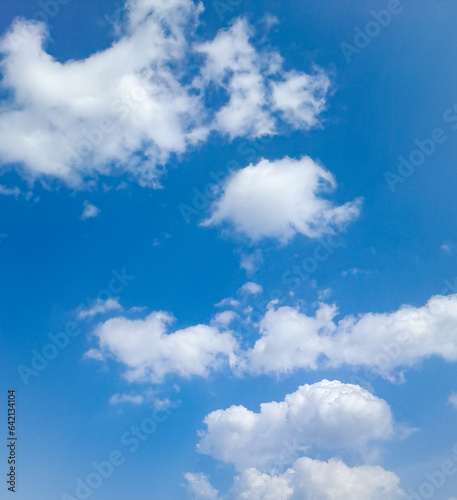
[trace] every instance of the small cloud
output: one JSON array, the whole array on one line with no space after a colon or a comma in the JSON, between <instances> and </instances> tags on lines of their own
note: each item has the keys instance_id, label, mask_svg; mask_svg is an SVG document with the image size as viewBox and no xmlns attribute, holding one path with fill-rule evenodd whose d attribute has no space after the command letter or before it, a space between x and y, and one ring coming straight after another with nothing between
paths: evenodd
<instances>
[{"instance_id":1,"label":"small cloud","mask_svg":"<svg viewBox=\"0 0 457 500\"><path fill-rule=\"evenodd\" d=\"M449 256L452 252L451 246L449 244L445 243L443 244L442 244L440 248L442 252L448 254Z\"/></svg>"},{"instance_id":2,"label":"small cloud","mask_svg":"<svg viewBox=\"0 0 457 500\"><path fill-rule=\"evenodd\" d=\"M92 348L84 354L84 359L93 359L98 361L102 361L105 359L104 358L100 350L93 348Z\"/></svg>"},{"instance_id":3,"label":"small cloud","mask_svg":"<svg viewBox=\"0 0 457 500\"><path fill-rule=\"evenodd\" d=\"M126 182L122 181L116 188L116 191L124 190L129 188L129 186Z\"/></svg>"},{"instance_id":4,"label":"small cloud","mask_svg":"<svg viewBox=\"0 0 457 500\"><path fill-rule=\"evenodd\" d=\"M448 400L449 404L451 404L457 411L457 393L452 393L449 398Z\"/></svg>"},{"instance_id":5,"label":"small cloud","mask_svg":"<svg viewBox=\"0 0 457 500\"><path fill-rule=\"evenodd\" d=\"M247 295L256 295L260 294L264 291L263 290L262 286L252 282L246 282L238 291L239 293Z\"/></svg>"},{"instance_id":6,"label":"small cloud","mask_svg":"<svg viewBox=\"0 0 457 500\"><path fill-rule=\"evenodd\" d=\"M122 309L122 307L119 303L119 298L111 298L106 300L97 299L92 306L84 309L79 310L78 315L78 319L84 319L93 317L93 316L115 310Z\"/></svg>"},{"instance_id":7,"label":"small cloud","mask_svg":"<svg viewBox=\"0 0 457 500\"><path fill-rule=\"evenodd\" d=\"M225 307L229 306L235 308L240 306L240 302L238 300L231 298L224 298L224 299L213 305L216 307Z\"/></svg>"},{"instance_id":8,"label":"small cloud","mask_svg":"<svg viewBox=\"0 0 457 500\"><path fill-rule=\"evenodd\" d=\"M318 293L318 299L321 301L323 301L329 298L330 297L332 292L331 288L326 288L328 289L319 290Z\"/></svg>"},{"instance_id":9,"label":"small cloud","mask_svg":"<svg viewBox=\"0 0 457 500\"><path fill-rule=\"evenodd\" d=\"M355 276L356 275L368 275L372 274L372 271L368 271L360 269L356 267L343 271L342 273L341 273L343 277L345 277L349 275Z\"/></svg>"},{"instance_id":10,"label":"small cloud","mask_svg":"<svg viewBox=\"0 0 457 500\"><path fill-rule=\"evenodd\" d=\"M261 251L257 249L256 251L250 254L241 254L240 267L246 271L249 276L259 270L263 264L263 255Z\"/></svg>"},{"instance_id":11,"label":"small cloud","mask_svg":"<svg viewBox=\"0 0 457 500\"><path fill-rule=\"evenodd\" d=\"M85 220L90 218L94 218L98 216L100 212L100 209L87 201L85 201L84 204L84 209L80 219Z\"/></svg>"},{"instance_id":12,"label":"small cloud","mask_svg":"<svg viewBox=\"0 0 457 500\"><path fill-rule=\"evenodd\" d=\"M147 310L147 307L145 306L134 306L129 309L129 312L141 312Z\"/></svg>"},{"instance_id":13,"label":"small cloud","mask_svg":"<svg viewBox=\"0 0 457 500\"><path fill-rule=\"evenodd\" d=\"M217 314L216 315L212 321L212 324L219 325L225 327L227 327L234 319L238 317L238 316L234 311L226 310L228 311L224 311Z\"/></svg>"},{"instance_id":14,"label":"small cloud","mask_svg":"<svg viewBox=\"0 0 457 500\"><path fill-rule=\"evenodd\" d=\"M12 196L18 197L21 193L21 191L18 187L10 188L7 187L3 185L0 185L0 193L1 195Z\"/></svg>"},{"instance_id":15,"label":"small cloud","mask_svg":"<svg viewBox=\"0 0 457 500\"><path fill-rule=\"evenodd\" d=\"M115 394L110 398L109 402L111 405L115 405L120 404L129 403L137 405L141 405L142 404L144 400L143 396L139 395L129 394Z\"/></svg>"}]
</instances>

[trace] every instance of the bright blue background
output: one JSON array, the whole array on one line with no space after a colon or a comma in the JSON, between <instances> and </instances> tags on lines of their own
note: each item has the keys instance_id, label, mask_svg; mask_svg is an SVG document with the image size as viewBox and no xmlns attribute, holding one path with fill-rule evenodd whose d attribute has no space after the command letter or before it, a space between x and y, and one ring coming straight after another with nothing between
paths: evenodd
<instances>
[{"instance_id":1,"label":"bright blue background","mask_svg":"<svg viewBox=\"0 0 457 500\"><path fill-rule=\"evenodd\" d=\"M0 316L2 393L0 411L5 416L6 388L17 388L19 416L19 445L18 500L48 500L74 491L76 477L86 478L92 461L104 461L112 450L123 449L127 461L92 495L91 499L182 499L184 471L208 472L217 488L229 487L232 470L194 452L204 416L213 410L240 403L255 411L262 401L281 400L303 383L313 383L325 377L350 382L350 370L303 372L277 380L269 377L237 378L227 372L188 382L170 378L157 395L181 401L181 407L131 456L119 442L120 435L152 413L152 405L115 407L107 404L111 394L145 389L122 381L120 367L81 359L90 346L90 324L80 323L83 332L26 387L17 375L17 364L30 365L32 348L40 350L48 342L47 334L63 329L77 306L107 286L112 269L125 270L136 277L119 296L124 307L140 306L173 312L180 327L209 321L215 311L213 304L232 294L248 279L263 285L267 299L273 290L291 291L281 276L313 253L317 243L298 236L287 248L271 242L263 243L264 266L250 278L239 266L239 253L254 249L220 236L217 230L198 227L206 212L186 224L178 208L181 203L191 205L195 187L201 191L210 180L209 173L224 170L228 162L235 161L242 167L255 160L238 152L245 140L216 139L171 165L162 190L147 190L132 184L125 190L74 192L63 186L50 192L34 185L34 201L0 195L0 233L9 234L0 244ZM352 43L355 27L362 27L371 19L370 10L384 8L387 2L363 0L357 1L282 2L270 0L255 0L233 8L233 15L246 15L254 24L267 12L281 20L269 37L285 59L285 68L309 71L313 62L333 73L334 89L322 129L275 138L256 156L272 159L305 154L319 160L337 177L339 203L363 196L362 216L337 239L343 245L311 275L319 290L330 288L342 314L393 311L405 303L420 306L457 276L456 254L457 248L457 133L442 121L443 112L457 102L457 3L402 1L403 11L349 64L341 52L340 42ZM445 401L456 388L457 366L432 359L405 375L408 383L398 386L377 378L371 382L375 394L389 401L396 419L420 430L405 441L385 444L381 458L382 466L399 474L404 489L422 484L424 471L436 470L457 441L456 413ZM50 22L49 52L60 60L86 57L110 45L113 34L106 16L112 17L119 1L71 1ZM450 136L413 175L391 192L384 178L384 171L396 172L399 155L409 156L415 140L428 138L436 127L443 127ZM39 10L38 2L3 0L0 27L3 33L16 15L31 17ZM221 21L210 2L206 2L199 35L206 39L231 22L229 14ZM296 297L313 303L317 298L316 289L308 279L296 292ZM101 209L100 217L81 222L82 204L86 199ZM28 189L15 172L8 172L0 183ZM456 486L449 481L436 498L447 500ZM342 271L355 267L371 273L342 277ZM116 186L122 179L102 179L109 185ZM450 245L450 254L440 249L443 243Z\"/></svg>"}]
</instances>

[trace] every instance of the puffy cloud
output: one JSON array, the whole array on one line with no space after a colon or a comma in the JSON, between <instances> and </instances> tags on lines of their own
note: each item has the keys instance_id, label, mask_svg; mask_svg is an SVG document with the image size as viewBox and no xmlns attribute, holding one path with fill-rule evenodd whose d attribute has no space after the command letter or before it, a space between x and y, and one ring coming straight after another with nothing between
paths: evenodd
<instances>
[{"instance_id":1,"label":"puffy cloud","mask_svg":"<svg viewBox=\"0 0 457 500\"><path fill-rule=\"evenodd\" d=\"M89 218L94 218L98 216L100 212L100 209L87 201L85 201L84 204L84 209L82 214L81 217L82 220L85 220Z\"/></svg>"},{"instance_id":2,"label":"puffy cloud","mask_svg":"<svg viewBox=\"0 0 457 500\"><path fill-rule=\"evenodd\" d=\"M276 134L278 127L277 114L283 112L285 121L293 128L307 129L318 124L318 116L324 108L329 79L321 71L311 75L283 70L281 57L276 51L259 49L252 42L253 29L243 20L238 20L230 28L220 31L213 40L195 42L195 33L203 4L188 0L127 0L125 20L118 30L121 35L111 46L82 60L58 61L45 51L48 34L45 24L18 19L0 40L2 87L9 95L0 109L0 162L7 165L19 165L24 176L33 179L45 177L60 179L73 186L83 186L84 180L103 175L127 173L142 185L157 187L166 162L203 142L212 130L234 137ZM212 88L224 91L225 99L216 107L206 99Z\"/></svg>"},{"instance_id":3,"label":"puffy cloud","mask_svg":"<svg viewBox=\"0 0 457 500\"><path fill-rule=\"evenodd\" d=\"M333 175L308 157L297 159L286 158L276 161L262 160L256 165L250 165L232 174L227 181L220 198L213 203L211 216L202 224L208 227L225 223L232 225L236 232L244 234L254 241L264 238L276 238L285 243L298 233L314 238L341 228L347 223L358 217L360 211L361 199L336 207L322 195L337 188Z\"/></svg>"},{"instance_id":4,"label":"puffy cloud","mask_svg":"<svg viewBox=\"0 0 457 500\"><path fill-rule=\"evenodd\" d=\"M316 369L323 353L329 350L331 343L329 336L322 333L330 331L334 326L331 320L336 313L335 306L321 305L314 317L307 316L296 309L289 307L282 307L278 309L270 308L263 318L260 324L260 332L261 338L256 341L253 348L243 353L239 362L239 369L245 370L251 373L288 373L298 368Z\"/></svg>"},{"instance_id":5,"label":"puffy cloud","mask_svg":"<svg viewBox=\"0 0 457 500\"><path fill-rule=\"evenodd\" d=\"M78 319L84 319L91 318L96 315L101 314L112 311L122 309L118 298L110 298L105 300L100 299L96 299L92 306L85 308L80 309L78 313Z\"/></svg>"},{"instance_id":6,"label":"puffy cloud","mask_svg":"<svg viewBox=\"0 0 457 500\"><path fill-rule=\"evenodd\" d=\"M239 292L246 295L254 295L261 294L263 291L263 287L253 282L246 282L239 290Z\"/></svg>"},{"instance_id":7,"label":"puffy cloud","mask_svg":"<svg viewBox=\"0 0 457 500\"><path fill-rule=\"evenodd\" d=\"M256 468L250 468L235 478L235 482L233 490L233 498L240 500L289 500L294 491L290 483L290 473L277 476L259 472Z\"/></svg>"},{"instance_id":8,"label":"puffy cloud","mask_svg":"<svg viewBox=\"0 0 457 500\"><path fill-rule=\"evenodd\" d=\"M382 375L387 376L397 368L414 366L424 359L433 356L438 356L447 361L457 361L457 295L441 296L432 296L425 305L418 308L406 305L391 313L367 313L358 317L350 316L340 320L327 353L331 366L339 366L343 364L354 366L369 366Z\"/></svg>"},{"instance_id":9,"label":"puffy cloud","mask_svg":"<svg viewBox=\"0 0 457 500\"><path fill-rule=\"evenodd\" d=\"M155 383L160 383L167 374L177 374L183 377L200 376L207 376L211 369L216 369L225 360L233 361L234 353L238 346L237 342L230 332L220 332L215 326L197 325L167 334L168 327L173 321L173 317L165 312L153 312L144 319L132 320L122 317L113 318L99 325L95 331L95 335L98 339L101 351L105 356L112 356L118 361L126 365L128 369L125 375L129 381L141 381L148 380Z\"/></svg>"},{"instance_id":10,"label":"puffy cloud","mask_svg":"<svg viewBox=\"0 0 457 500\"><path fill-rule=\"evenodd\" d=\"M336 323L333 319L337 312L336 307L321 304L314 316L309 316L296 309L288 307L270 308L260 323L260 337L252 348L242 353L238 365L240 369L255 373L286 373L298 368L314 369L325 365L335 367L346 365L357 367L368 367L377 373L387 378L392 378L399 369L416 365L424 359L433 356L438 356L449 362L457 362L457 295L433 296L424 306L418 308L406 305L392 313L367 313L356 316L347 316Z\"/></svg>"},{"instance_id":11,"label":"puffy cloud","mask_svg":"<svg viewBox=\"0 0 457 500\"><path fill-rule=\"evenodd\" d=\"M285 120L296 129L308 129L319 124L318 116L325 109L326 101L326 95L330 85L329 77L324 73L319 71L314 75L310 75L294 72L285 75L285 80L281 82L272 83L274 108L282 112Z\"/></svg>"},{"instance_id":12,"label":"puffy cloud","mask_svg":"<svg viewBox=\"0 0 457 500\"><path fill-rule=\"evenodd\" d=\"M385 470L379 466L369 466L365 465L351 468L339 460L333 459L325 462L304 457L297 460L290 469L280 475L269 475L254 469L245 470L240 476L236 478L234 490L234 498L241 500L333 500L337 498L341 500L404 500L406 496L399 486L399 478L393 473Z\"/></svg>"},{"instance_id":13,"label":"puffy cloud","mask_svg":"<svg viewBox=\"0 0 457 500\"><path fill-rule=\"evenodd\" d=\"M240 267L245 270L248 275L252 274L259 270L263 264L263 255L260 249L256 249L253 253L249 254L241 254L240 263Z\"/></svg>"},{"instance_id":14,"label":"puffy cloud","mask_svg":"<svg viewBox=\"0 0 457 500\"><path fill-rule=\"evenodd\" d=\"M219 493L210 483L208 479L204 474L200 473L186 473L185 478L187 482L187 488L189 493L193 499L198 500L217 500L219 497Z\"/></svg>"},{"instance_id":15,"label":"puffy cloud","mask_svg":"<svg viewBox=\"0 0 457 500\"><path fill-rule=\"evenodd\" d=\"M365 453L367 445L373 440L388 439L394 435L394 425L390 409L387 403L358 386L339 382L324 381L311 385L302 385L296 392L287 395L282 402L262 403L258 414L242 406L233 406L225 410L218 410L211 413L204 419L207 429L201 433L201 438L197 448L200 453L207 454L220 461L234 464L239 471L253 467L263 469L273 465L280 467L294 456L298 450L304 451L313 446L320 448L338 450L344 449Z\"/></svg>"},{"instance_id":16,"label":"puffy cloud","mask_svg":"<svg viewBox=\"0 0 457 500\"><path fill-rule=\"evenodd\" d=\"M232 321L238 317L238 316L235 312L230 310L226 310L215 315L214 319L212 320L212 324L219 325L225 327L227 327Z\"/></svg>"}]
</instances>

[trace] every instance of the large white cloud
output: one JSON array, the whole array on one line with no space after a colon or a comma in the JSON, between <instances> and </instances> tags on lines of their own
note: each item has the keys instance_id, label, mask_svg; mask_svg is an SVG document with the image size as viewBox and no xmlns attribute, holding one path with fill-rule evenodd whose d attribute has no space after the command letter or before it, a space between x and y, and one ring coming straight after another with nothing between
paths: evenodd
<instances>
[{"instance_id":1,"label":"large white cloud","mask_svg":"<svg viewBox=\"0 0 457 500\"><path fill-rule=\"evenodd\" d=\"M125 375L129 381L150 381L156 383L160 383L167 374L176 374L187 378L193 376L207 376L211 369L215 369L228 360L233 361L234 353L238 345L236 339L228 332L220 332L215 326L197 325L170 333L166 332L174 317L164 312L153 312L144 319L132 320L122 317L113 318L99 325L95 331L95 335L98 339L100 350L98 357L94 355L93 350L89 351L91 358L112 357L127 366L128 370Z\"/></svg>"},{"instance_id":2,"label":"large white cloud","mask_svg":"<svg viewBox=\"0 0 457 500\"><path fill-rule=\"evenodd\" d=\"M2 86L11 96L0 107L0 162L7 165L19 165L23 174L33 179L45 176L64 180L68 184L81 186L84 179L127 172L143 185L157 186L165 164L173 157L204 141L212 129L232 137L274 134L278 128L278 113L284 112L284 119L292 127L307 129L318 124L318 115L324 109L329 80L321 70L312 74L284 72L279 53L256 48L251 41L252 29L245 20L238 20L229 29L221 30L214 40L202 41L194 34L203 5L190 0L130 0L125 3L126 20L120 28L122 36L108 48L84 59L59 62L46 52L47 28L41 23L18 19L0 41ZM208 105L207 92L212 87L225 90L225 98L215 107ZM292 100L284 98L289 91L295 96Z\"/></svg>"},{"instance_id":3,"label":"large white cloud","mask_svg":"<svg viewBox=\"0 0 457 500\"><path fill-rule=\"evenodd\" d=\"M336 183L331 173L308 157L297 159L286 158L276 161L261 160L257 165L250 165L232 174L227 181L220 198L213 204L211 216L202 224L207 226L218 225L225 222L232 226L238 232L247 236L255 242L263 238L276 238L285 243L298 233L311 237L318 237L325 233L330 233L358 217L361 203L360 199L337 207L325 196L336 188Z\"/></svg>"},{"instance_id":4,"label":"large white cloud","mask_svg":"<svg viewBox=\"0 0 457 500\"><path fill-rule=\"evenodd\" d=\"M269 308L260 324L260 337L252 348L242 353L238 363L240 369L253 373L287 373L298 368L314 369L324 366L341 366L366 367L383 376L389 378L401 375L398 370L416 365L428 357L437 356L449 362L457 362L457 295L434 296L422 307L403 306L393 313L368 313L357 316L347 316L337 322L333 319L337 312L337 308L322 303L314 316L309 316L292 307Z\"/></svg>"},{"instance_id":5,"label":"large white cloud","mask_svg":"<svg viewBox=\"0 0 457 500\"><path fill-rule=\"evenodd\" d=\"M362 454L366 453L368 444L375 440L391 438L395 432L392 415L388 404L359 386L324 380L312 385L302 385L296 392L287 395L282 402L262 403L258 413L249 410L243 406L233 406L225 410L214 411L205 417L204 422L207 428L202 434L197 448L200 453L207 454L220 461L233 464L240 471L253 467L266 471L273 466L281 467L297 454L301 455L309 448L314 447L335 450L352 450Z\"/></svg>"},{"instance_id":6,"label":"large white cloud","mask_svg":"<svg viewBox=\"0 0 457 500\"><path fill-rule=\"evenodd\" d=\"M304 457L297 460L285 473L278 475L271 475L262 473L255 469L248 469L236 478L233 498L240 500L380 500L405 500L406 496L399 486L399 478L393 473L385 470L379 466L370 466L366 465L350 468L340 460L334 459L325 462Z\"/></svg>"}]
</instances>

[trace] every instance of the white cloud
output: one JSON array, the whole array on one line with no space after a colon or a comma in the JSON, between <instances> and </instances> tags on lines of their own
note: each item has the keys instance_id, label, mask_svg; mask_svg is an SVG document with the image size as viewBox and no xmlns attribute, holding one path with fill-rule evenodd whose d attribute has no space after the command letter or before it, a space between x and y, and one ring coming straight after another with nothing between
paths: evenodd
<instances>
[{"instance_id":1,"label":"white cloud","mask_svg":"<svg viewBox=\"0 0 457 500\"><path fill-rule=\"evenodd\" d=\"M0 193L1 195L12 196L18 197L21 193L20 189L18 187L10 188L7 187L3 185L0 185Z\"/></svg>"},{"instance_id":2,"label":"white cloud","mask_svg":"<svg viewBox=\"0 0 457 500\"><path fill-rule=\"evenodd\" d=\"M245 270L248 275L250 275L254 273L260 269L263 263L263 255L260 249L256 249L253 253L249 254L241 254L240 263L240 267Z\"/></svg>"},{"instance_id":3,"label":"white cloud","mask_svg":"<svg viewBox=\"0 0 457 500\"><path fill-rule=\"evenodd\" d=\"M277 161L261 160L258 164L249 166L233 173L226 183L221 197L212 206L211 216L202 223L205 227L229 223L238 233L242 233L255 242L264 238L276 238L285 243L298 233L314 238L341 228L347 223L358 217L360 210L361 200L356 200L337 207L322 195L336 189L336 183L331 173L306 156L298 160L287 157Z\"/></svg>"},{"instance_id":4,"label":"white cloud","mask_svg":"<svg viewBox=\"0 0 457 500\"><path fill-rule=\"evenodd\" d=\"M215 325L218 325L223 327L227 327L232 321L238 317L238 316L234 311L228 310L216 314L213 319L211 323Z\"/></svg>"},{"instance_id":5,"label":"white cloud","mask_svg":"<svg viewBox=\"0 0 457 500\"><path fill-rule=\"evenodd\" d=\"M78 319L82 319L91 318L96 315L101 314L112 311L122 309L118 298L111 298L104 300L100 299L96 299L93 305L87 308L80 309L78 313Z\"/></svg>"},{"instance_id":6,"label":"white cloud","mask_svg":"<svg viewBox=\"0 0 457 500\"><path fill-rule=\"evenodd\" d=\"M454 393L449 396L448 402L457 410L457 393Z\"/></svg>"},{"instance_id":7,"label":"white cloud","mask_svg":"<svg viewBox=\"0 0 457 500\"><path fill-rule=\"evenodd\" d=\"M125 377L130 381L144 381L148 380L154 383L160 383L166 375L173 373L188 378L192 376L207 376L211 369L217 369L220 365L228 360L233 363L234 352L238 347L237 341L230 332L220 332L215 326L197 325L171 333L167 333L168 328L175 318L164 312L153 312L144 319L132 320L122 317L113 318L99 325L95 331L95 335L98 339L101 351L105 356L111 356L128 367Z\"/></svg>"},{"instance_id":8,"label":"white cloud","mask_svg":"<svg viewBox=\"0 0 457 500\"><path fill-rule=\"evenodd\" d=\"M332 319L338 314L335 306L321 304L314 316L309 316L292 307L269 308L260 324L260 337L252 348L242 353L238 363L239 369L254 373L287 373L298 368L314 369L324 366L338 367L344 365L356 367L366 366L382 376L392 379L398 369L411 367L432 356L438 356L449 362L457 362L457 294L447 296L434 296L422 307L403 306L395 312L387 313L370 313L362 314L357 317L347 316L336 322Z\"/></svg>"},{"instance_id":9,"label":"white cloud","mask_svg":"<svg viewBox=\"0 0 457 500\"><path fill-rule=\"evenodd\" d=\"M288 373L298 368L317 369L319 357L329 349L331 342L327 335L323 335L322 331L327 332L332 326L331 320L336 313L335 307L322 305L313 317L309 317L290 307L282 307L278 309L270 308L265 315L260 324L260 330L261 338L256 341L254 346L242 355L243 359L239 360L239 367L251 373Z\"/></svg>"},{"instance_id":10,"label":"white cloud","mask_svg":"<svg viewBox=\"0 0 457 500\"><path fill-rule=\"evenodd\" d=\"M269 475L252 468L245 471L236 478L234 489L234 498L241 500L381 500L397 500L406 499L406 495L399 487L399 478L393 473L385 470L379 466L370 466L366 465L350 468L340 460L332 459L327 462L304 457L297 460L285 473L278 475Z\"/></svg>"},{"instance_id":11,"label":"white cloud","mask_svg":"<svg viewBox=\"0 0 457 500\"><path fill-rule=\"evenodd\" d=\"M296 129L307 129L319 125L318 117L325 108L326 102L326 95L330 85L330 81L325 73L317 71L315 75L309 75L293 71L285 75L285 81L274 83L272 84L273 92L273 100L275 109L279 110L283 113L284 119Z\"/></svg>"},{"instance_id":12,"label":"white cloud","mask_svg":"<svg viewBox=\"0 0 457 500\"><path fill-rule=\"evenodd\" d=\"M215 307L226 307L228 306L233 307L235 308L240 306L240 302L238 300L228 297L230 298L225 298L223 299L219 302L215 304Z\"/></svg>"},{"instance_id":13,"label":"white cloud","mask_svg":"<svg viewBox=\"0 0 457 500\"><path fill-rule=\"evenodd\" d=\"M225 410L218 410L211 413L203 420L208 429L201 433L201 438L197 448L200 453L207 454L220 461L233 464L239 471L254 467L261 469L274 465L279 467L288 462L298 451L302 452L313 446L325 449L339 450L343 449L356 451L363 454L367 451L367 444L374 440L389 439L394 435L394 425L390 409L387 403L358 386L339 382L323 380L317 384L300 386L297 391L286 396L283 402L262 403L258 414L242 406L233 406Z\"/></svg>"},{"instance_id":14,"label":"white cloud","mask_svg":"<svg viewBox=\"0 0 457 500\"><path fill-rule=\"evenodd\" d=\"M219 493L210 483L208 479L204 474L200 473L186 473L185 478L187 482L187 488L189 493L193 499L198 500L217 500L219 497Z\"/></svg>"},{"instance_id":15,"label":"white cloud","mask_svg":"<svg viewBox=\"0 0 457 500\"><path fill-rule=\"evenodd\" d=\"M125 22L118 28L119 38L109 47L82 60L58 61L45 51L48 34L45 24L17 19L0 41L2 86L11 96L3 105L0 114L0 162L9 165L19 164L22 175L30 179L42 178L59 179L73 186L84 186L84 181L102 175L127 173L142 185L157 187L165 165L173 158L204 142L212 130L232 137L265 135L278 133L278 111L291 128L307 129L318 125L318 116L324 108L329 79L324 73L317 70L312 74L283 71L281 57L276 50L265 51L254 46L252 40L253 28L244 20L237 20L230 28L221 30L213 40L195 42L202 5L191 0L127 0ZM207 91L213 88L226 91L226 100L213 110L206 100Z\"/></svg>"},{"instance_id":16,"label":"white cloud","mask_svg":"<svg viewBox=\"0 0 457 500\"><path fill-rule=\"evenodd\" d=\"M140 395L130 394L115 394L110 398L109 403L112 405L116 405L126 403L130 403L136 405L140 405L144 402L144 397Z\"/></svg>"},{"instance_id":17,"label":"white cloud","mask_svg":"<svg viewBox=\"0 0 457 500\"><path fill-rule=\"evenodd\" d=\"M349 275L355 276L358 275L369 275L373 273L370 271L363 270L356 267L354 267L346 270L342 271L341 275L344 277L346 277Z\"/></svg>"},{"instance_id":18,"label":"white cloud","mask_svg":"<svg viewBox=\"0 0 457 500\"><path fill-rule=\"evenodd\" d=\"M85 201L84 204L84 209L82 214L81 217L82 221L90 218L94 218L98 216L100 212L100 209L87 201Z\"/></svg>"},{"instance_id":19,"label":"white cloud","mask_svg":"<svg viewBox=\"0 0 457 500\"><path fill-rule=\"evenodd\" d=\"M104 358L100 350L94 348L90 348L84 355L84 359L93 359L98 361L102 361L105 359Z\"/></svg>"},{"instance_id":20,"label":"white cloud","mask_svg":"<svg viewBox=\"0 0 457 500\"><path fill-rule=\"evenodd\" d=\"M253 282L246 282L239 290L239 292L245 295L257 295L263 293L263 287Z\"/></svg>"}]
</instances>

